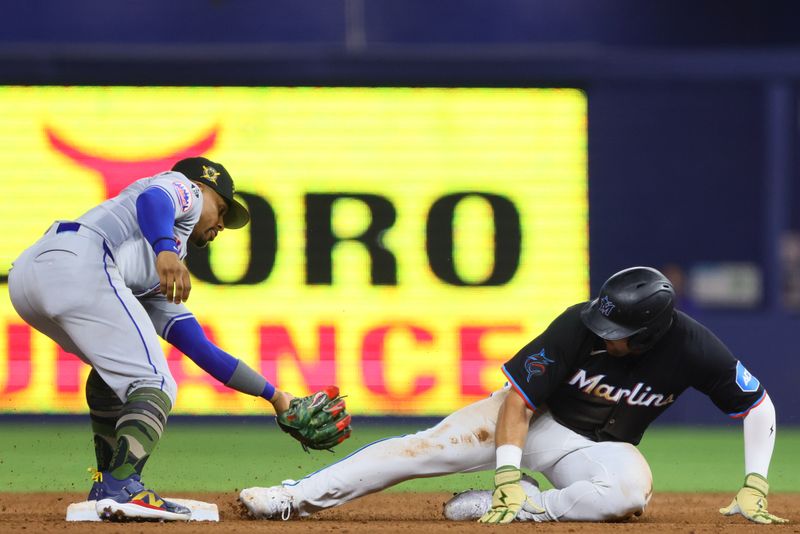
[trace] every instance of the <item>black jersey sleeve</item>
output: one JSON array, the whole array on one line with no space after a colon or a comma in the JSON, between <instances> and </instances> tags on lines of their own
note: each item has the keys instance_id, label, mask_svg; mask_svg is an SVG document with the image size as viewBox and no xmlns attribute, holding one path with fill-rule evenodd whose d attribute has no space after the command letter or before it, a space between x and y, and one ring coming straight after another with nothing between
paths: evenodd
<instances>
[{"instance_id":1,"label":"black jersey sleeve","mask_svg":"<svg viewBox=\"0 0 800 534\"><path fill-rule=\"evenodd\" d=\"M755 407L762 402L766 395L765 389L758 379L749 372L741 362L737 360L723 342L703 326L695 322L692 334L687 338L691 345L688 349L693 354L691 376L692 386L707 395L718 408L731 417L744 417Z\"/></svg>"},{"instance_id":2,"label":"black jersey sleeve","mask_svg":"<svg viewBox=\"0 0 800 534\"><path fill-rule=\"evenodd\" d=\"M502 370L511 385L523 398L530 409L535 411L564 380L575 367L581 344L587 340L588 331L579 318L583 303L568 308L549 325L547 329L520 350L516 355L503 365Z\"/></svg>"}]
</instances>

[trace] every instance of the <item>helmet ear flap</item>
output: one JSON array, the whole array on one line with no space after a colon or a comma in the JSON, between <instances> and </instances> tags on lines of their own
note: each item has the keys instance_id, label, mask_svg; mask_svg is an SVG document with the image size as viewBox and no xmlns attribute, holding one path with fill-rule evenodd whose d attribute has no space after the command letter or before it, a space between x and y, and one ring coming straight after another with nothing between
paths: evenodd
<instances>
[{"instance_id":1,"label":"helmet ear flap","mask_svg":"<svg viewBox=\"0 0 800 534\"><path fill-rule=\"evenodd\" d=\"M632 336L628 340L628 346L630 350L638 352L643 352L649 349L657 343L669 329L672 325L674 312L671 308L668 309L663 318L659 318L651 324L643 331Z\"/></svg>"},{"instance_id":2,"label":"helmet ear flap","mask_svg":"<svg viewBox=\"0 0 800 534\"><path fill-rule=\"evenodd\" d=\"M628 349L634 352L643 352L650 348L655 342L653 332L649 331L645 331L628 338Z\"/></svg>"}]
</instances>

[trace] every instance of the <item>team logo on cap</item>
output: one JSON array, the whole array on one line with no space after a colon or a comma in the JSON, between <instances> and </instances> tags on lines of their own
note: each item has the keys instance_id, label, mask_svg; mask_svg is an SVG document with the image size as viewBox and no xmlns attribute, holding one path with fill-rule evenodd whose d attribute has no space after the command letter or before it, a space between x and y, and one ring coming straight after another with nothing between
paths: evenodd
<instances>
[{"instance_id":1,"label":"team logo on cap","mask_svg":"<svg viewBox=\"0 0 800 534\"><path fill-rule=\"evenodd\" d=\"M217 185L217 180L220 174L216 169L210 166L203 165L203 172L201 177L208 180L214 184Z\"/></svg>"},{"instance_id":2,"label":"team logo on cap","mask_svg":"<svg viewBox=\"0 0 800 534\"><path fill-rule=\"evenodd\" d=\"M607 317L611 314L612 310L615 308L615 304L607 297L609 296L604 296L599 302L599 312L603 315Z\"/></svg>"},{"instance_id":3,"label":"team logo on cap","mask_svg":"<svg viewBox=\"0 0 800 534\"><path fill-rule=\"evenodd\" d=\"M527 372L527 382L530 382L531 378L535 376L540 376L546 373L547 365L555 362L545 356L545 349L543 348L537 353L527 357L524 364L525 371Z\"/></svg>"}]
</instances>

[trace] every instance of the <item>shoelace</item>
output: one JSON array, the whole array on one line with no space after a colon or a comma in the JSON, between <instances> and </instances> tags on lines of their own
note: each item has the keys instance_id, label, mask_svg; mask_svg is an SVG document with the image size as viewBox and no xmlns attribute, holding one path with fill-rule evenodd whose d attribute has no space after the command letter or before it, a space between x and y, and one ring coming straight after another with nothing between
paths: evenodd
<instances>
[{"instance_id":1,"label":"shoelace","mask_svg":"<svg viewBox=\"0 0 800 534\"><path fill-rule=\"evenodd\" d=\"M122 491L126 492L130 497L134 497L140 493L146 491L148 491L138 478L133 478L128 484L122 487ZM94 467L90 467L86 469L90 474L91 480L95 483L103 483L103 473L99 471ZM153 492L152 492L155 497L161 499Z\"/></svg>"},{"instance_id":2,"label":"shoelace","mask_svg":"<svg viewBox=\"0 0 800 534\"><path fill-rule=\"evenodd\" d=\"M284 522L290 518L292 510L292 500L290 499L286 501L285 506L281 513L281 518ZM292 485L296 484L296 481L292 479L286 479L281 482L281 485L285 486L286 485Z\"/></svg>"},{"instance_id":3,"label":"shoelace","mask_svg":"<svg viewBox=\"0 0 800 534\"><path fill-rule=\"evenodd\" d=\"M90 473L90 477L93 482L97 483L101 483L103 479L102 472L98 471L95 467L90 467L86 469Z\"/></svg>"}]
</instances>

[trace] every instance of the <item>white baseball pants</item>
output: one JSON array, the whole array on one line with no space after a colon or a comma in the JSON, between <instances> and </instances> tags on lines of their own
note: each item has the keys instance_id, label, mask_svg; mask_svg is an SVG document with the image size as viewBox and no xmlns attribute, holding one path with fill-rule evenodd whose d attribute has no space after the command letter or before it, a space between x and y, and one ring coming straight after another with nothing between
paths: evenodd
<instances>
[{"instance_id":1,"label":"white baseball pants","mask_svg":"<svg viewBox=\"0 0 800 534\"><path fill-rule=\"evenodd\" d=\"M296 482L283 485L294 497L294 506L301 516L342 504L358 497L381 490L409 479L483 470L495 470L495 450L494 437L498 411L509 390L503 389L452 414L432 428L410 435L387 438L365 446L347 457ZM522 468L542 473L555 487L530 497L547 512L536 517L521 515L520 520L553 521L598 521L620 519L644 511L652 491L652 475L647 462L635 446L616 442L594 442L562 426L546 412L533 416L522 458Z\"/></svg>"}]
</instances>

